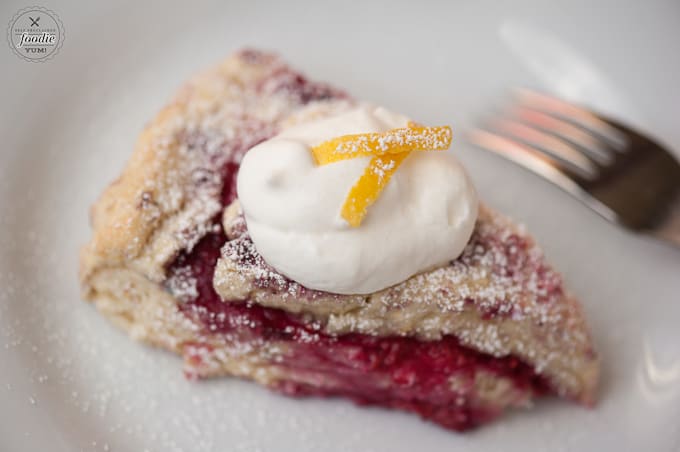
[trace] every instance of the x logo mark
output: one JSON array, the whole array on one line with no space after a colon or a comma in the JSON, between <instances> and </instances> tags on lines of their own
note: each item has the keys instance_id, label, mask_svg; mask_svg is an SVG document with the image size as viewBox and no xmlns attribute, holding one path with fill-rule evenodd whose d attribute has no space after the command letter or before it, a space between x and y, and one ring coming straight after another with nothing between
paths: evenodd
<instances>
[{"instance_id":1,"label":"x logo mark","mask_svg":"<svg viewBox=\"0 0 680 452\"><path fill-rule=\"evenodd\" d=\"M31 22L31 27L35 26L39 26L38 22L40 18L40 16L39 16L35 19L29 16L29 18Z\"/></svg>"}]
</instances>

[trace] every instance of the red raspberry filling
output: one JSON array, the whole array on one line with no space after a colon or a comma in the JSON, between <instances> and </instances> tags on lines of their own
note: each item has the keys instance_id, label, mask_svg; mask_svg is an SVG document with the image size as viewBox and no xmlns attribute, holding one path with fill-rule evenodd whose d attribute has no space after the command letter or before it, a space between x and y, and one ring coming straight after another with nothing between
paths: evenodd
<instances>
[{"instance_id":1,"label":"red raspberry filling","mask_svg":"<svg viewBox=\"0 0 680 452\"><path fill-rule=\"evenodd\" d=\"M496 358L462 346L455 337L448 336L436 341L423 341L407 337L378 337L361 334L330 336L294 315L282 310L264 307L243 301L223 302L213 289L212 278L221 247L226 239L223 233L213 233L203 238L190 253L179 256L172 268L181 268L196 280L197 297L180 305L183 312L203 325L206 335L225 335L230 341L264 343L272 341L285 344L288 351L275 363L291 374L291 380L278 380L273 389L294 396L346 396L360 404L381 406L411 411L453 430L470 429L499 415L507 400L497 405L480 400L473 387L475 377L479 371L509 379L514 386L511 404L523 404L529 397L550 392L545 379L537 374L526 364L514 357ZM458 383L454 391L451 382L452 378ZM192 344L191 348L196 349L201 344Z\"/></svg>"}]
</instances>

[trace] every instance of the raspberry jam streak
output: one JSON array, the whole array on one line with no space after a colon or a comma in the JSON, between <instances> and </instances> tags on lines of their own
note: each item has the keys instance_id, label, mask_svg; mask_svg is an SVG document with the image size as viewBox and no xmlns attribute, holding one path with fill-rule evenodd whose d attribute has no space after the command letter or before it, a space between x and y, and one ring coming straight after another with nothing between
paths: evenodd
<instances>
[{"instance_id":1,"label":"raspberry jam streak","mask_svg":"<svg viewBox=\"0 0 680 452\"><path fill-rule=\"evenodd\" d=\"M546 382L527 365L513 357L494 358L460 345L456 338L449 336L437 341L422 341L406 337L377 337L360 334L330 336L317 330L294 315L285 311L242 302L222 302L212 287L212 277L220 248L226 239L220 232L206 236L189 254L181 255L173 265L189 270L196 281L198 296L193 300L180 305L185 314L203 324L205 334L224 335L232 341L243 341L258 344L269 342L285 343L289 351L276 362L295 378L277 382L274 389L292 396L346 396L361 404L383 406L411 411L451 429L462 430L474 427L497 416L503 407L480 401L474 387L475 376L480 372L508 378L512 382L516 402L521 403L528 397L549 392ZM453 389L452 379L459 383Z\"/></svg>"}]
</instances>

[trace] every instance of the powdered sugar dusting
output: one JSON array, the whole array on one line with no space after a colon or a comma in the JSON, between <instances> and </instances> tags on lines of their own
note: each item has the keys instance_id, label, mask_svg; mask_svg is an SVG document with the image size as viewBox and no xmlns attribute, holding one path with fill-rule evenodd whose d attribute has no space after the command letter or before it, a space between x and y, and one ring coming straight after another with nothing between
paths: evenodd
<instances>
[{"instance_id":1,"label":"powdered sugar dusting","mask_svg":"<svg viewBox=\"0 0 680 452\"><path fill-rule=\"evenodd\" d=\"M185 253L200 247L201 240L211 236L220 243L225 240L216 218L222 207L232 200L236 194L225 175L236 170L242 154L252 145L276 132L278 122L287 117L305 102L327 99L333 92L320 85L311 84L281 65L255 86L224 87L219 96L202 96L197 92L190 93L195 99L183 114L181 123L169 125L170 134L154 142L153 147L158 151L154 165L178 157L168 150L173 139L178 141L177 152L183 165L163 172L163 180L148 180L139 195L135 205L145 219L155 224L167 222L167 212L176 212L169 231L164 223L160 237L165 238L168 231L179 242L181 251ZM248 239L245 224L241 224L239 234L226 233L230 237L222 253L222 259L237 263L236 278L253 275L252 288L272 292L291 305L302 300L329 299L329 294L315 293L286 278L267 266ZM212 323L204 339L210 336L212 329L218 330L221 321L242 334L256 333L263 327L248 312L262 308L251 302L240 307L243 315L227 316L206 306L193 306L184 310L198 295L204 286L212 290L211 280L200 281L180 263L172 267L165 285L182 303L180 307L190 320L197 319L192 315L208 316ZM196 359L205 360L220 353L242 357L254 350L264 353L263 342L235 342L229 347L215 348L216 353L209 353L208 344L186 344L188 356L195 351ZM293 321L306 323L298 332L277 329L267 325L266 334L278 337L299 333L299 343L315 345L323 338L324 324L312 318L291 316ZM179 414L171 419L173 425L187 429L197 441L190 450L214 450L210 435L188 416ZM132 399L126 397L119 406L130 413L146 403L153 404L153 398ZM233 364L244 367L229 372L259 378L263 373L235 360ZM183 450L183 446L174 443L156 429L154 433L166 450ZM273 61L267 57L246 53L242 57L270 65ZM102 406L106 407L119 393L103 390ZM212 256L202 262L208 267L205 274L210 275L215 263ZM491 344L497 341L497 335L490 330L483 334ZM384 303L387 308L397 307L405 301L395 298L392 303ZM162 381L163 393L173 392L172 384ZM144 236L134 237L132 243L144 242ZM164 257L170 259L177 253L175 249ZM211 413L200 413L201 418L211 418ZM133 430L128 433L141 435L146 432ZM341 305L345 300L338 296L335 300ZM200 92L202 84L191 87ZM227 94L232 90L237 90L233 97ZM124 226L134 230L134 223ZM225 305L217 299L215 305ZM213 371L225 370L218 366ZM118 427L114 422L112 433ZM90 410L86 402L83 409ZM215 103L218 98L224 105ZM403 375L406 382L410 375Z\"/></svg>"},{"instance_id":2,"label":"powdered sugar dusting","mask_svg":"<svg viewBox=\"0 0 680 452\"><path fill-rule=\"evenodd\" d=\"M247 280L257 288L275 291L279 295L285 298L290 297L294 298L305 297L312 299L320 295L327 295L322 292L306 288L298 283L282 275L266 263L255 247L245 229L242 234L236 238L227 242L222 249L222 257L234 263L239 269L238 274L243 282ZM241 222L245 225L245 221L241 218Z\"/></svg>"},{"instance_id":3,"label":"powdered sugar dusting","mask_svg":"<svg viewBox=\"0 0 680 452\"><path fill-rule=\"evenodd\" d=\"M246 294L263 305L307 314L303 319L320 322L327 334L360 333L381 336L415 336L427 340L438 340L447 335L454 335L465 345L493 356L518 356L532 364L539 373L548 373L563 394L574 394L581 383L574 376L582 366L587 370L596 362L581 313L576 303L564 294L561 278L546 262L540 249L524 232L499 215L483 207L473 236L460 257L447 265L415 276L404 282L366 297L337 295L308 290L278 273L261 258L248 235L246 225L241 216L225 220L227 231L232 227L239 232L231 235L222 250L222 259L215 276L215 287L227 301L237 293Z\"/></svg>"},{"instance_id":4,"label":"powdered sugar dusting","mask_svg":"<svg viewBox=\"0 0 680 452\"><path fill-rule=\"evenodd\" d=\"M386 309L400 309L410 304L433 305L446 312L461 312L473 304L484 318L498 317L510 317L515 320L530 318L539 323L560 323L560 312L552 312L563 296L561 277L545 263L542 252L535 244L504 220L487 216L479 221L471 239L461 256L446 266L417 275L408 281L378 293ZM280 274L266 263L257 251L248 234L244 218L240 215L231 221L232 232L222 251L222 257L232 262L243 278L253 278L253 283L256 287L277 293L284 292L299 294L302 286ZM323 292L306 290L306 295Z\"/></svg>"},{"instance_id":5,"label":"powdered sugar dusting","mask_svg":"<svg viewBox=\"0 0 680 452\"><path fill-rule=\"evenodd\" d=\"M198 295L197 286L196 287L197 282L195 278L191 273L189 267L183 266L185 267L179 267L174 270L167 279L166 284L171 293L181 302L195 299Z\"/></svg>"},{"instance_id":6,"label":"powdered sugar dusting","mask_svg":"<svg viewBox=\"0 0 680 452\"><path fill-rule=\"evenodd\" d=\"M420 126L394 129L384 133L377 133L354 135L338 138L338 143L332 150L337 154L370 154L383 154L400 147L402 152L406 150L417 150L421 149L430 150L445 150L450 146L452 133L449 127L431 128L424 128Z\"/></svg>"}]
</instances>

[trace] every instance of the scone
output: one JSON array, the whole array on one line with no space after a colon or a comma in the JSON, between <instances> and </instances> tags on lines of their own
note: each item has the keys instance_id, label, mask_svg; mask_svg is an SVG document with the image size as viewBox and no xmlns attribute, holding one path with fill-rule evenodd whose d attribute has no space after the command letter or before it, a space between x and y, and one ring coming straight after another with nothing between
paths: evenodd
<instances>
[{"instance_id":1,"label":"scone","mask_svg":"<svg viewBox=\"0 0 680 452\"><path fill-rule=\"evenodd\" d=\"M310 248L304 237L283 247L254 216L256 195L237 199L237 172L247 150L283 132L352 112L361 105L339 90L306 79L274 55L246 49L190 80L145 129L122 175L109 186L90 211L94 237L82 250L80 276L84 297L133 337L182 354L187 377L235 376L249 379L292 396L343 396L360 403L410 411L453 430L466 430L495 418L507 407L526 407L534 397L553 394L587 405L593 404L599 369L581 307L563 288L561 277L547 264L540 249L524 230L480 203L456 258L401 276L394 274L411 265L388 257L404 254L393 238L425 240L421 231L407 223L379 244L364 240L371 251L390 253L377 260L357 252L358 259L377 261L353 294L351 266L331 267L346 257L341 247ZM311 286L290 276L309 267L310 253L318 253L319 265ZM367 228L378 221L382 194L366 215ZM285 172L283 179L267 178L268 185L298 183ZM416 157L410 156L399 171L415 171ZM408 204L402 215L420 223ZM406 196L392 193L388 182L384 198ZM433 245L425 258L445 247ZM422 257L417 245L408 251Z\"/></svg>"}]
</instances>

